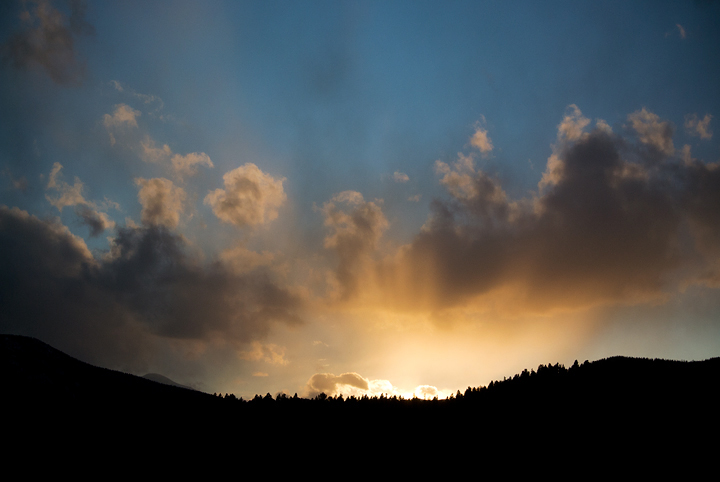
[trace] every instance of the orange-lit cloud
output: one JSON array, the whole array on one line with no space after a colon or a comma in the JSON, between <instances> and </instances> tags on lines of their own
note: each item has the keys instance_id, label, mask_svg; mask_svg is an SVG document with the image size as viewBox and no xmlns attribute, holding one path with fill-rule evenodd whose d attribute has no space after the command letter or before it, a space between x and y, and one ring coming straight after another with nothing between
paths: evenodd
<instances>
[{"instance_id":1,"label":"orange-lit cloud","mask_svg":"<svg viewBox=\"0 0 720 482\"><path fill-rule=\"evenodd\" d=\"M183 155L174 153L168 144L158 147L153 139L146 135L144 139L140 142L140 148L139 155L144 162L155 163L169 162L173 173L181 183L185 178L195 176L199 166L204 166L208 168L213 168L214 164L208 155L203 152L196 152Z\"/></svg>"},{"instance_id":2,"label":"orange-lit cloud","mask_svg":"<svg viewBox=\"0 0 720 482\"><path fill-rule=\"evenodd\" d=\"M472 146L478 149L484 154L492 151L494 147L490 138L488 135L488 131L480 126L476 126L475 132L471 138L470 142Z\"/></svg>"},{"instance_id":3,"label":"orange-lit cloud","mask_svg":"<svg viewBox=\"0 0 720 482\"><path fill-rule=\"evenodd\" d=\"M274 344L263 344L258 341L252 341L251 350L240 352L238 356L243 360L256 361L262 361L269 364L276 365L286 365L289 363L285 356L285 348Z\"/></svg>"},{"instance_id":4,"label":"orange-lit cloud","mask_svg":"<svg viewBox=\"0 0 720 482\"><path fill-rule=\"evenodd\" d=\"M345 191L335 195L323 205L322 210L325 225L330 231L324 240L325 248L333 250L337 255L339 260L335 275L341 289L340 297L346 299L355 292L357 280L363 274L370 256L383 232L388 228L389 224L380 206L381 201L365 201L361 193L353 191Z\"/></svg>"},{"instance_id":5,"label":"orange-lit cloud","mask_svg":"<svg viewBox=\"0 0 720 482\"><path fill-rule=\"evenodd\" d=\"M209 168L215 167L208 155L204 153L199 153L190 153L183 156L179 154L175 154L171 159L172 165L175 171L181 178L184 176L192 176L196 174L198 166L205 166Z\"/></svg>"},{"instance_id":6,"label":"orange-lit cloud","mask_svg":"<svg viewBox=\"0 0 720 482\"><path fill-rule=\"evenodd\" d=\"M145 179L136 177L135 182L140 188L138 195L138 199L143 207L141 214L142 223L148 225L162 225L172 228L176 227L179 222L181 213L183 212L186 195L185 191L180 187L174 185L172 181L164 178Z\"/></svg>"},{"instance_id":7,"label":"orange-lit cloud","mask_svg":"<svg viewBox=\"0 0 720 482\"><path fill-rule=\"evenodd\" d=\"M217 189L208 193L203 202L212 207L214 213L221 221L241 227L257 225L272 221L278 216L278 208L284 204L286 197L283 187L284 178L276 179L261 171L254 163L247 163L223 175L224 189Z\"/></svg>"},{"instance_id":8,"label":"orange-lit cloud","mask_svg":"<svg viewBox=\"0 0 720 482\"><path fill-rule=\"evenodd\" d=\"M365 396L372 397L378 397L382 395L390 397L395 397L431 399L435 397L446 398L449 393L430 385L420 385L413 390L407 391L395 386L389 380L375 379L368 379L355 372L348 372L337 376L331 373L316 373L307 382L304 392L305 396L312 398L322 393L328 396L361 397Z\"/></svg>"},{"instance_id":9,"label":"orange-lit cloud","mask_svg":"<svg viewBox=\"0 0 720 482\"><path fill-rule=\"evenodd\" d=\"M132 127L138 127L136 118L140 116L141 112L132 108L125 104L119 104L115 106L115 110L112 115L108 114L104 114L103 123L106 128L120 127L126 125Z\"/></svg>"},{"instance_id":10,"label":"orange-lit cloud","mask_svg":"<svg viewBox=\"0 0 720 482\"><path fill-rule=\"evenodd\" d=\"M61 212L64 207L87 203L82 194L83 187L83 183L76 177L72 186L60 179L62 167L61 163L55 162L49 176L49 180L46 188L58 192L58 197L52 197L46 194L46 199Z\"/></svg>"},{"instance_id":11,"label":"orange-lit cloud","mask_svg":"<svg viewBox=\"0 0 720 482\"><path fill-rule=\"evenodd\" d=\"M267 251L257 252L250 250L244 246L240 245L224 251L220 254L220 259L227 265L232 267L236 272L241 273L248 272L258 267L271 265L275 257L273 253Z\"/></svg>"},{"instance_id":12,"label":"orange-lit cloud","mask_svg":"<svg viewBox=\"0 0 720 482\"><path fill-rule=\"evenodd\" d=\"M172 154L171 148L166 143L161 147L156 147L155 141L148 136L141 142L141 147L140 156L143 161L153 163L164 161L171 158Z\"/></svg>"},{"instance_id":13,"label":"orange-lit cloud","mask_svg":"<svg viewBox=\"0 0 720 482\"><path fill-rule=\"evenodd\" d=\"M407 174L397 171L395 171L393 175L393 180L398 183L404 183L409 181L409 177Z\"/></svg>"},{"instance_id":14,"label":"orange-lit cloud","mask_svg":"<svg viewBox=\"0 0 720 482\"><path fill-rule=\"evenodd\" d=\"M648 111L644 107L640 110L628 115L628 119L631 123L632 127L637 133L641 142L655 148L662 153L666 155L671 155L675 152L672 139L673 133L673 128L670 122L666 121L661 121L658 115Z\"/></svg>"}]
</instances>

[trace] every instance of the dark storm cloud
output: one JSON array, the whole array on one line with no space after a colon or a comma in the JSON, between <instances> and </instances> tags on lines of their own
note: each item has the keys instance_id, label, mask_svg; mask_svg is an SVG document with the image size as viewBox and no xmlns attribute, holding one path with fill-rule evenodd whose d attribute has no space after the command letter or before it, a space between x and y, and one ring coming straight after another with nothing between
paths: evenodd
<instances>
[{"instance_id":1,"label":"dark storm cloud","mask_svg":"<svg viewBox=\"0 0 720 482\"><path fill-rule=\"evenodd\" d=\"M718 285L720 273L720 166L691 159L674 157L669 126L644 109L628 117L636 129L631 139L613 134L603 122L593 132L575 136L558 146L547 171L552 170L551 180L530 199L510 200L497 181L462 158L453 168L440 162L437 168L453 199L433 202L433 214L424 228L393 262L385 262L378 270L381 290L388 304L407 309L439 309L460 306L479 296L491 294L493 306L503 305L508 309L542 311L580 307L609 302L636 302L657 299L685 282L702 282Z\"/></svg>"},{"instance_id":2,"label":"dark storm cloud","mask_svg":"<svg viewBox=\"0 0 720 482\"><path fill-rule=\"evenodd\" d=\"M20 334L37 337L89 362L108 364L124 368L141 367L149 340L133 321L128 310L120 308L112 295L96 283L98 267L81 238L75 237L63 226L57 222L41 220L19 209L0 206L0 329L3 333Z\"/></svg>"},{"instance_id":3,"label":"dark storm cloud","mask_svg":"<svg viewBox=\"0 0 720 482\"><path fill-rule=\"evenodd\" d=\"M103 260L94 259L81 239L74 236L58 222L41 220L16 208L0 207L0 331L35 336L86 360L113 366L139 367L148 355L147 347L163 338L202 340L221 338L230 342L245 343L266 335L271 323L277 321L293 324L301 321L296 313L300 306L299 299L273 281L271 275L261 270L242 275L235 274L219 263L204 264L190 254L182 238L161 226L118 229L110 251Z\"/></svg>"},{"instance_id":4,"label":"dark storm cloud","mask_svg":"<svg viewBox=\"0 0 720 482\"><path fill-rule=\"evenodd\" d=\"M70 15L69 19L48 0L36 0L28 3L31 8L21 11L20 18L23 24L23 30L11 36L0 48L3 57L11 62L15 68L25 69L34 64L41 66L55 83L67 85L81 84L84 76L86 66L78 57L75 45L75 38L79 35L94 35L94 28L84 19L86 8L85 3L79 0L69 0Z\"/></svg>"},{"instance_id":5,"label":"dark storm cloud","mask_svg":"<svg viewBox=\"0 0 720 482\"><path fill-rule=\"evenodd\" d=\"M205 339L215 333L242 341L248 341L266 334L270 322L274 320L297 324L300 320L294 312L299 306L299 300L273 282L267 272L259 271L243 276L233 274L220 263L202 265L187 254L181 237L160 226L139 229L121 228L113 243L114 258L102 264L99 277L103 284L119 296L127 306L145 317L145 322L155 333L175 338Z\"/></svg>"}]
</instances>

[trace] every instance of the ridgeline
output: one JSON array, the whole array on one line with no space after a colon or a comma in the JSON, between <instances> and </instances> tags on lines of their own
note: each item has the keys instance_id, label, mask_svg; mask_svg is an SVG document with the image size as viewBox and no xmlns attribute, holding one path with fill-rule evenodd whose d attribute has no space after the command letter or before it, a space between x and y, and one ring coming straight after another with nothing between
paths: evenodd
<instances>
[{"instance_id":1,"label":"ridgeline","mask_svg":"<svg viewBox=\"0 0 720 482\"><path fill-rule=\"evenodd\" d=\"M294 457L304 457L316 451L338 455L346 450L377 453L388 443L413 446L413 457L464 458L484 454L507 454L525 450L553 451L553 447L575 455L589 457L593 450L608 450L629 456L636 446L657 450L687 450L687 443L704 440L704 434L716 434L719 419L717 407L720 358L692 362L616 357L565 367L559 364L545 365L481 387L470 387L445 400L406 399L395 397L331 397L321 394L311 399L268 394L244 401L232 395L211 395L85 364L33 338L2 334L0 341L0 373L7 432L17 439L34 438L38 430L53 434L84 433L83 439L122 441L123 436L152 434L152 439L163 444L192 443L200 453L233 449L252 454L285 443Z\"/></svg>"}]
</instances>

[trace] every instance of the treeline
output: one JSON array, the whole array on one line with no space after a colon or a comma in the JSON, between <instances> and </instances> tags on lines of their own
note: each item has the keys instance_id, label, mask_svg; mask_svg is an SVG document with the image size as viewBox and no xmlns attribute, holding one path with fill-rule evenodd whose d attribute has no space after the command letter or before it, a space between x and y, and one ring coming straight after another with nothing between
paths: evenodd
<instances>
[{"instance_id":1,"label":"treeline","mask_svg":"<svg viewBox=\"0 0 720 482\"><path fill-rule=\"evenodd\" d=\"M593 362L586 360L581 364L576 360L569 369L560 363L540 365L536 369L526 370L509 378L490 382L487 386L469 387L463 391L459 390L445 399L423 399L415 397L407 399L402 396L385 394L373 396L364 395L360 396L338 394L334 396L321 393L309 399L280 392L274 397L269 393L263 396L258 394L247 401L232 394L212 394L218 398L241 405L253 406L326 405L381 404L396 404L405 405L428 404L437 406L456 407L486 402L501 401L505 403L524 403L529 400L534 404L542 404L544 399L582 399L586 397L598 397L603 400L615 398L627 402L635 398L650 398L658 395L657 403L678 396L685 398L691 395L713 394L720 374L720 358L699 362L673 361L658 359L614 357Z\"/></svg>"},{"instance_id":2,"label":"treeline","mask_svg":"<svg viewBox=\"0 0 720 482\"><path fill-rule=\"evenodd\" d=\"M342 403L352 404L357 402L366 403L401 402L413 403L424 402L440 402L448 406L452 401L459 401L464 399L473 400L479 400L486 393L505 393L513 387L526 386L524 382L532 378L535 384L545 384L549 383L554 386L560 378L569 373L574 373L580 366L576 360L569 371L561 364L539 365L537 371L527 369L511 378L505 378L501 381L491 381L489 386L469 387L463 392L459 390L455 393L441 400L436 396L431 399L414 397L407 399L400 395L381 394L372 396L364 395L357 397L353 395L346 396L341 393L334 396L320 393L310 398L313 402ZM282 392L273 397L269 392L264 396L257 394L249 400L245 400L232 394L225 393L225 395L214 392L213 396L232 402L248 403L252 405L270 405L276 401L282 404L287 403L308 403L296 393L292 396ZM589 365L587 359L583 365Z\"/></svg>"}]
</instances>

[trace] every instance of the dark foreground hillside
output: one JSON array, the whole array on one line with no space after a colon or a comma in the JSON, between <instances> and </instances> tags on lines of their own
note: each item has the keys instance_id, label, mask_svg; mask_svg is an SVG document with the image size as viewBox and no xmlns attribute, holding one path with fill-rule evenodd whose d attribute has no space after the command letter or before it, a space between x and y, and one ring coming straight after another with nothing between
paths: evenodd
<instances>
[{"instance_id":1,"label":"dark foreground hillside","mask_svg":"<svg viewBox=\"0 0 720 482\"><path fill-rule=\"evenodd\" d=\"M510 458L561 456L589 460L601 455L607 459L657 464L684 461L700 466L715 456L717 444L720 357L696 363L618 357L564 367L560 365L541 366L484 387L469 388L448 400L405 400L394 398L333 398L322 395L311 400L294 397L257 396L251 402L210 395L88 365L31 338L3 335L0 340L0 366L5 434L21 452L23 447L67 450L81 445L86 452L157 447L212 457L242 453L244 458L273 453L298 461L314 457L342 457L351 454L399 457L427 463L437 460L486 461L493 457Z\"/></svg>"}]
</instances>

